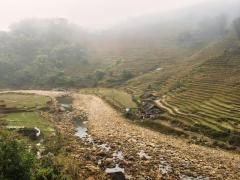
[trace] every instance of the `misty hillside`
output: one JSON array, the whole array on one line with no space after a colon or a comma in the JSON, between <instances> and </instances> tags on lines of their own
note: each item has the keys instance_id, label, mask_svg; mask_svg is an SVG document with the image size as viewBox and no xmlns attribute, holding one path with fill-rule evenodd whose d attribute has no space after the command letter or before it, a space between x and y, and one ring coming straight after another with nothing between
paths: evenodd
<instances>
[{"instance_id":1,"label":"misty hillside","mask_svg":"<svg viewBox=\"0 0 240 180\"><path fill-rule=\"evenodd\" d=\"M8 87L48 87L69 86L74 85L75 82L81 82L82 86L86 83L81 78L95 71L99 63L95 63L92 65L90 52L87 42L87 33L82 30L81 28L76 25L68 23L65 19L49 19L44 20L36 19L30 19L32 20L27 20L11 25L9 32L1 32L0 36L1 42L0 48L1 56L0 60L1 66L1 85Z\"/></svg>"},{"instance_id":2,"label":"misty hillside","mask_svg":"<svg viewBox=\"0 0 240 180\"><path fill-rule=\"evenodd\" d=\"M203 51L217 43L229 38L235 38L236 34L236 27L233 23L237 16L238 4L214 4L210 3L196 7L196 11L191 8L182 10L164 15L153 15L132 20L125 24L97 34L86 32L76 25L70 23L66 20L62 19L43 20L37 19L32 19L13 24L8 32L1 32L0 39L1 37L1 82L2 86L17 87L45 87L74 86L78 87L95 86L98 84L102 86L112 86L119 85L131 78L141 76L158 68L165 68L186 63L190 58L192 63L195 63L193 57ZM231 8L231 12L226 11ZM225 50L223 47L220 52Z\"/></svg>"},{"instance_id":3,"label":"misty hillside","mask_svg":"<svg viewBox=\"0 0 240 180\"><path fill-rule=\"evenodd\" d=\"M219 2L214 4L203 4L202 6L183 10L165 15L153 15L149 17L144 17L132 20L121 26L119 26L107 32L96 46L99 51L107 56L111 55L122 58L122 63L117 67L115 69L127 68L133 71L138 75L155 69L166 64L181 63L190 57L208 47L221 41L230 36L235 38L235 30L233 26L233 22L237 15L239 8L238 4L228 4ZM233 10L229 13L229 9Z\"/></svg>"}]
</instances>

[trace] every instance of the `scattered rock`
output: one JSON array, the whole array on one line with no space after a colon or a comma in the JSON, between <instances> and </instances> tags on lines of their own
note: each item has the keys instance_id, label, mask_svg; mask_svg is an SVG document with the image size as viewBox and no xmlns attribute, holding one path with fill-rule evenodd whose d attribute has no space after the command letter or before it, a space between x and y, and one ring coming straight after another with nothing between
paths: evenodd
<instances>
[{"instance_id":1,"label":"scattered rock","mask_svg":"<svg viewBox=\"0 0 240 180\"><path fill-rule=\"evenodd\" d=\"M87 169L92 172L94 173L99 171L100 169L97 167L91 164L87 164L86 166L86 170Z\"/></svg>"}]
</instances>

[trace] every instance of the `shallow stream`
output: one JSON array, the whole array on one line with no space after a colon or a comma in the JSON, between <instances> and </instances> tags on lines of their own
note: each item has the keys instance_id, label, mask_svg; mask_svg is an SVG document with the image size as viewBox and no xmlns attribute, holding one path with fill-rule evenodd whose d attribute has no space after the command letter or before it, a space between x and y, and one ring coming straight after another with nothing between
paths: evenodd
<instances>
[{"instance_id":1,"label":"shallow stream","mask_svg":"<svg viewBox=\"0 0 240 180\"><path fill-rule=\"evenodd\" d=\"M72 111L72 106L73 98L70 96L60 96L62 97L58 97L57 100L60 105L60 110L63 111Z\"/></svg>"}]
</instances>

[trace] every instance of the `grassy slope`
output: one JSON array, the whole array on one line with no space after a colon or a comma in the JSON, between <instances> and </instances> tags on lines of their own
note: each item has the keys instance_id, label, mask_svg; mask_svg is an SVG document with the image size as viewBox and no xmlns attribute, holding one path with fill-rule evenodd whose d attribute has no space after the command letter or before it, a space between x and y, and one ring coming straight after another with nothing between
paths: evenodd
<instances>
[{"instance_id":1,"label":"grassy slope","mask_svg":"<svg viewBox=\"0 0 240 180\"><path fill-rule=\"evenodd\" d=\"M108 102L110 104L119 109L130 107L135 108L133 107L137 107L136 103L132 100L132 96L125 92L121 90L106 88L97 88L95 89L83 89L82 92L87 93L94 94L102 98Z\"/></svg>"}]
</instances>

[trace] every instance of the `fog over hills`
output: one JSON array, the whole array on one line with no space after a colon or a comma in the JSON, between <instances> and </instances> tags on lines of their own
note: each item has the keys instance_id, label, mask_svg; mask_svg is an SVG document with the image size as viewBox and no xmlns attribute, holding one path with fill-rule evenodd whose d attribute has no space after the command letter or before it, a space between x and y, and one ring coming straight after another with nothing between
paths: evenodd
<instances>
[{"instance_id":1,"label":"fog over hills","mask_svg":"<svg viewBox=\"0 0 240 180\"><path fill-rule=\"evenodd\" d=\"M127 21L108 30L97 33L93 32L88 32L76 25L71 23L64 19L28 19L11 25L9 32L1 32L1 63L6 63L7 68L1 67L6 71L12 66L10 62L19 62L20 69L16 69L19 66L11 67L15 69L15 73L21 73L14 78L14 74L10 77L5 74L4 77L13 79L6 81L9 83L13 80L21 83L22 80L17 78L25 77L30 77L30 81L23 80L28 85L36 85L36 81L31 73L35 74L34 69L36 58L43 57L50 60L41 60L41 63L50 64L43 67L42 73L48 68L53 69L45 78L46 73L42 74L44 81L48 81L50 77L57 73L63 73L69 81L77 86L87 85L81 81L91 81L87 86L91 86L97 83L111 85L110 80L107 74L112 74L119 79L124 69L134 76L147 72L162 64L169 64L183 61L186 57L190 56L214 42L234 35L233 20L238 17L239 1L214 1L209 3L206 2L199 5L167 13L149 15ZM101 82L95 82L95 78L92 74L98 71L104 71L105 77ZM58 60L54 54L57 51L61 51L57 53L71 53L66 56L65 60L61 55ZM81 52L74 52L77 50L75 46L82 46ZM102 69L107 63L108 69ZM74 55L70 52L76 53ZM128 66L126 70L125 66ZM30 73L26 76L26 73Z\"/></svg>"},{"instance_id":2,"label":"fog over hills","mask_svg":"<svg viewBox=\"0 0 240 180\"><path fill-rule=\"evenodd\" d=\"M113 0L43 0L39 1L29 0L6 0L0 7L0 67L0 179L47 179L86 180L99 179L124 180L129 179L157 179L206 180L210 179L229 180L239 179L240 147L240 0L234 0Z\"/></svg>"},{"instance_id":3,"label":"fog over hills","mask_svg":"<svg viewBox=\"0 0 240 180\"><path fill-rule=\"evenodd\" d=\"M137 17L151 13L160 12L164 12L194 5L207 0L180 0L182 1L168 0L167 2L162 0L130 0L132 1L124 0L119 1L105 0L60 0L43 0L39 1L25 0L19 1L11 0L1 2L0 11L1 15L0 22L0 29L6 29L10 23L19 21L23 19L30 18L54 18L59 17L67 19L72 22L91 30L105 29L115 25L121 22L133 17Z\"/></svg>"}]
</instances>

